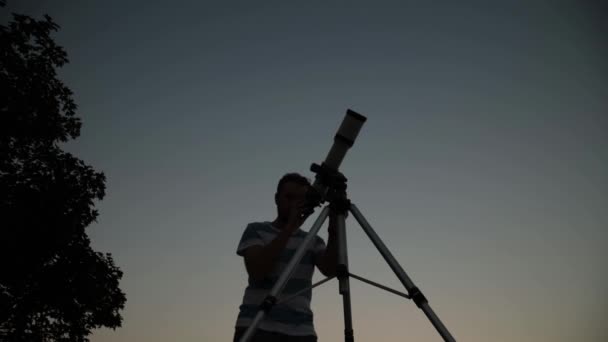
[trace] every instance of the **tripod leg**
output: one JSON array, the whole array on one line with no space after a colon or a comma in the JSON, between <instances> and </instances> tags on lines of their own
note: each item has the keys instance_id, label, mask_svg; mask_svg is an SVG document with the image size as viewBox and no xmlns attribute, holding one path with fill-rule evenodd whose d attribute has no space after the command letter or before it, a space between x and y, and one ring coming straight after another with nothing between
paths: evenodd
<instances>
[{"instance_id":1,"label":"tripod leg","mask_svg":"<svg viewBox=\"0 0 608 342\"><path fill-rule=\"evenodd\" d=\"M261 305L251 324L240 339L239 342L247 342L253 335L258 326L261 322L264 316L272 307L276 303L278 294L280 293L291 276L296 267L304 255L307 249L320 229L324 222L327 218L329 213L329 207L325 207L320 213L317 219L299 247L296 250L293 256L277 280Z\"/></svg>"},{"instance_id":2,"label":"tripod leg","mask_svg":"<svg viewBox=\"0 0 608 342\"><path fill-rule=\"evenodd\" d=\"M390 267L405 287L417 306L422 310L445 341L452 342L456 341L434 312L429 305L427 300L419 289L414 284L373 229L362 214L355 205L351 203L350 211L356 219Z\"/></svg>"},{"instance_id":3,"label":"tripod leg","mask_svg":"<svg viewBox=\"0 0 608 342\"><path fill-rule=\"evenodd\" d=\"M345 217L343 214L338 214L337 217L338 256L337 275L339 282L339 292L343 298L344 320L345 327L344 331L345 335L345 342L354 342L354 335L352 325L351 298L350 296L349 273L348 265L347 242L346 236Z\"/></svg>"}]
</instances>

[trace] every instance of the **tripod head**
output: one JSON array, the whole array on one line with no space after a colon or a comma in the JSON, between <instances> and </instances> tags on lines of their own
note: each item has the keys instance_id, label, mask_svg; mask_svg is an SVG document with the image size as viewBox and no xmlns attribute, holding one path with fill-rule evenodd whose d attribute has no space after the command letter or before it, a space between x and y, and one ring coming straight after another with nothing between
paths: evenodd
<instances>
[{"instance_id":1,"label":"tripod head","mask_svg":"<svg viewBox=\"0 0 608 342\"><path fill-rule=\"evenodd\" d=\"M319 193L313 185L306 194L306 210L311 210L307 213L312 213L312 208L320 205L326 201L330 203L330 208L337 213L341 213L346 216L350 205L346 195L347 183L347 178L340 172L331 168L324 164L320 165L313 163L311 166L310 170L316 174L315 179L315 183L325 190L324 197Z\"/></svg>"}]
</instances>

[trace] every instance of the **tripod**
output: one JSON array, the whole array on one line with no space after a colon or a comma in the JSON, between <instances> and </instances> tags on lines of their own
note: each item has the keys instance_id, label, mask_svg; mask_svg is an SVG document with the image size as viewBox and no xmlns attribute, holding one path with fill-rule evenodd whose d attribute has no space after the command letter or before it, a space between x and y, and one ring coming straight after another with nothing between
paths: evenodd
<instances>
[{"instance_id":1,"label":"tripod","mask_svg":"<svg viewBox=\"0 0 608 342\"><path fill-rule=\"evenodd\" d=\"M323 176L327 189L326 198L330 204L323 208L307 235L264 300L260 305L258 311L251 324L241 338L239 342L247 342L252 336L266 313L270 311L277 302L277 297L291 276L315 236L332 210L337 219L338 257L336 275L339 281L339 292L343 300L345 342L354 342L351 307L350 286L349 278L352 277L414 301L427 317L444 340L450 342L456 341L431 308L426 298L414 284L373 229L359 210L346 196L346 179L340 172L321 169L317 166L317 171L326 172ZM355 275L349 272L347 248L345 219L350 211L398 278L407 290L408 295ZM333 278L333 277L322 280L310 288L303 289L302 292L315 287ZM286 301L298 295L300 291L289 298L282 301Z\"/></svg>"}]
</instances>

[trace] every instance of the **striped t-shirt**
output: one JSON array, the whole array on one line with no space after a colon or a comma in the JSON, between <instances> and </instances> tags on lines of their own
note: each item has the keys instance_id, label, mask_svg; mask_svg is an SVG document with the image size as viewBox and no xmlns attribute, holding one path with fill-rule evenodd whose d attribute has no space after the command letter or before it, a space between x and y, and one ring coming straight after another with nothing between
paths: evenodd
<instances>
[{"instance_id":1,"label":"striped t-shirt","mask_svg":"<svg viewBox=\"0 0 608 342\"><path fill-rule=\"evenodd\" d=\"M274 305L261 322L257 328L263 330L277 332L289 335L316 335L313 323L313 314L310 308L312 289L305 292L287 302ZM258 310L260 304L268 294L282 272L308 233L298 229L290 237L284 249L280 254L271 273L262 280L256 281L249 277L236 323L236 327L246 327L250 325ZM323 253L325 249L325 242L316 235L314 241L310 245L281 292L277 297L278 301L312 285L312 278L315 266L315 257ZM272 225L271 222L257 222L248 224L245 230L237 248L237 254L241 256L246 248L256 245L264 246L268 244L279 234L280 230Z\"/></svg>"}]
</instances>

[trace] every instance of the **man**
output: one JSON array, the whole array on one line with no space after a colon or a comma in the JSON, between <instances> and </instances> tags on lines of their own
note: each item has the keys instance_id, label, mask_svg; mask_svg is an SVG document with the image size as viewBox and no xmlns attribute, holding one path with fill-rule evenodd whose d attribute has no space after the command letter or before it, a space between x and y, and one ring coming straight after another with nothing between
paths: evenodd
<instances>
[{"instance_id":1,"label":"man","mask_svg":"<svg viewBox=\"0 0 608 342\"><path fill-rule=\"evenodd\" d=\"M300 229L306 218L303 214L306 193L311 184L306 178L296 173L287 173L280 179L275 196L275 202L277 206L277 217L274 221L257 222L248 224L237 248L237 254L244 257L245 267L249 276L236 324L234 341L238 341L252 321L258 310L259 305L269 292L308 233ZM278 341L285 342L312 342L317 341L313 323L313 314L309 307L313 291L309 290L287 302L275 305L265 316L250 341L255 342L261 341L268 342ZM334 276L336 271L337 255L336 220L335 215L331 214L329 220L327 248L322 238L317 236L309 246L278 298L280 300L312 285L312 277L315 266L326 276Z\"/></svg>"}]
</instances>

